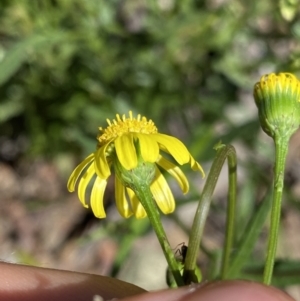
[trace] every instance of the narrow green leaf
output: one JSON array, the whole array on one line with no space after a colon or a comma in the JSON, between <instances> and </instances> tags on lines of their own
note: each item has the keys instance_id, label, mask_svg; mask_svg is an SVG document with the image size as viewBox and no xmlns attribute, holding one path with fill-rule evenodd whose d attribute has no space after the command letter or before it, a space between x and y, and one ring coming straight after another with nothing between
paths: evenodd
<instances>
[{"instance_id":1,"label":"narrow green leaf","mask_svg":"<svg viewBox=\"0 0 300 301\"><path fill-rule=\"evenodd\" d=\"M284 287L292 285L300 284L300 260L284 260L280 259L275 261L274 271L272 279L272 285L279 287ZM260 262L256 263L247 264L244 269L242 274L239 275L243 278L250 279L256 281L261 281L261 276L263 272L264 268L265 262Z\"/></svg>"},{"instance_id":2,"label":"narrow green leaf","mask_svg":"<svg viewBox=\"0 0 300 301\"><path fill-rule=\"evenodd\" d=\"M227 278L236 278L243 267L246 263L257 241L259 235L260 235L261 231L271 207L272 199L269 193L265 198L260 205L258 209L249 222L248 226L246 227L243 235L240 242L237 247L237 252L234 257L228 271Z\"/></svg>"},{"instance_id":3,"label":"narrow green leaf","mask_svg":"<svg viewBox=\"0 0 300 301\"><path fill-rule=\"evenodd\" d=\"M2 123L19 114L23 111L24 106L23 103L19 102L19 101L14 99L14 100L7 101L0 104L0 123Z\"/></svg>"},{"instance_id":4,"label":"narrow green leaf","mask_svg":"<svg viewBox=\"0 0 300 301\"><path fill-rule=\"evenodd\" d=\"M28 58L28 51L42 45L46 45L48 47L54 42L60 41L65 35L57 32L53 32L53 33L45 35L35 34L24 39L18 42L8 50L2 61L0 63L0 85L4 84L8 80L17 72L22 65Z\"/></svg>"}]
</instances>

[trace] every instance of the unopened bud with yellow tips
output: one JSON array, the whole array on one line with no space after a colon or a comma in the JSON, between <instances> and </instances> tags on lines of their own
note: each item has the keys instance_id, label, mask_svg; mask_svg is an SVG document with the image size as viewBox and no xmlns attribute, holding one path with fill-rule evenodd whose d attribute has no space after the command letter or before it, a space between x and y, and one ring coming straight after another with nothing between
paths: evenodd
<instances>
[{"instance_id":1,"label":"unopened bud with yellow tips","mask_svg":"<svg viewBox=\"0 0 300 301\"><path fill-rule=\"evenodd\" d=\"M273 138L278 137L286 137L288 140L292 134L297 130L300 124L300 81L293 74L287 73L271 73L261 77L260 81L255 84L254 89L254 97L259 113L259 117L262 129L270 136Z\"/></svg>"},{"instance_id":2,"label":"unopened bud with yellow tips","mask_svg":"<svg viewBox=\"0 0 300 301\"><path fill-rule=\"evenodd\" d=\"M277 74L271 73L261 77L260 81L255 84L254 89L254 97L258 110L261 127L267 134L273 138L275 146L275 160L274 169L273 192L273 199L271 213L271 217L265 266L263 280L264 284L271 284L278 240L281 210L281 204L284 185L284 178L285 164L288 150L289 140L292 135L298 128L300 124L300 82L293 74L287 73L281 73Z\"/></svg>"}]
</instances>

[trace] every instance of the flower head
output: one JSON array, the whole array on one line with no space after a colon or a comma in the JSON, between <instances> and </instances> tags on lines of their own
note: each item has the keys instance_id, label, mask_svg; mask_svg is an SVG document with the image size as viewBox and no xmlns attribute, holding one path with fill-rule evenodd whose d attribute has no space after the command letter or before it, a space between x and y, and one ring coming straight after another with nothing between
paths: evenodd
<instances>
[{"instance_id":1,"label":"flower head","mask_svg":"<svg viewBox=\"0 0 300 301\"><path fill-rule=\"evenodd\" d=\"M114 167L116 171L115 182L115 197L118 211L125 218L129 217L133 214L138 218L142 218L146 216L146 212L129 184L126 183L126 171L130 172L138 170L139 176L144 177L149 185L155 201L163 213L167 214L172 212L175 208L175 203L173 195L163 175L158 167L163 168L176 179L180 186L183 193L187 193L189 189L189 184L187 179L184 174L178 166L162 156L161 153L167 153L180 165L190 163L192 169L200 172L204 175L202 167L195 160L181 141L174 137L159 133L153 121L139 115L135 119L130 110L128 118L124 114L121 118L118 113L113 121L107 120L108 126L105 128L99 127L100 133L97 138L98 142L97 149L94 153L90 154L84 161L77 166L71 175L68 182L68 190L72 193L75 189L76 184L78 181L78 195L80 200L84 207L88 207L86 200L86 190L89 183L95 178L92 187L90 199L90 205L96 217L103 218L106 216L103 204L103 198L108 179L111 174L111 168Z\"/></svg>"},{"instance_id":2,"label":"flower head","mask_svg":"<svg viewBox=\"0 0 300 301\"><path fill-rule=\"evenodd\" d=\"M255 84L254 89L254 98L259 111L260 122L263 129L268 135L274 138L275 136L288 137L288 138L298 129L300 122L300 82L293 74L287 73L281 73L277 74L271 73L261 77L260 81Z\"/></svg>"}]
</instances>

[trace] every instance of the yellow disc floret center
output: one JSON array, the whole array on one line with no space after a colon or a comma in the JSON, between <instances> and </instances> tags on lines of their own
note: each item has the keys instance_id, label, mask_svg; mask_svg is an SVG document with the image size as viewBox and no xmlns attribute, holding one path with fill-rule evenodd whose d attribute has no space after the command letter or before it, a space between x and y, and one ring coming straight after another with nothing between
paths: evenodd
<instances>
[{"instance_id":1,"label":"yellow disc floret center","mask_svg":"<svg viewBox=\"0 0 300 301\"><path fill-rule=\"evenodd\" d=\"M121 118L118 113L115 120L114 118L112 122L107 118L107 122L109 126L103 129L102 127L99 128L100 134L97 138L100 145L102 145L124 134L132 133L136 133L153 134L157 133L157 129L155 125L152 120L147 120L147 118L138 114L137 118L133 118L131 110L129 113L129 118L126 118L125 113Z\"/></svg>"}]
</instances>

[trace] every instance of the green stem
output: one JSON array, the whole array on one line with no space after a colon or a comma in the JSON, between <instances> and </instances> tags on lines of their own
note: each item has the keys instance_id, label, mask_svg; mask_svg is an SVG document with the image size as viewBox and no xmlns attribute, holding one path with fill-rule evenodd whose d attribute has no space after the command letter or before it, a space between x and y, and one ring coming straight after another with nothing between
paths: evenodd
<instances>
[{"instance_id":1,"label":"green stem","mask_svg":"<svg viewBox=\"0 0 300 301\"><path fill-rule=\"evenodd\" d=\"M273 197L271 216L270 230L269 234L267 254L265 267L264 271L263 282L268 285L271 284L272 277L274 264L276 253L280 221L281 209L281 203L284 184L284 174L285 164L288 148L288 143L289 139L281 138L277 139L275 136L275 166L274 170Z\"/></svg>"},{"instance_id":2,"label":"green stem","mask_svg":"<svg viewBox=\"0 0 300 301\"><path fill-rule=\"evenodd\" d=\"M221 278L225 280L229 267L230 255L234 240L235 215L236 207L236 201L237 179L237 162L235 150L232 146L227 155L228 163L229 184L228 193L227 219L226 220L226 234L225 239L223 256L221 272Z\"/></svg>"},{"instance_id":3,"label":"green stem","mask_svg":"<svg viewBox=\"0 0 300 301\"><path fill-rule=\"evenodd\" d=\"M137 196L142 204L154 229L165 256L168 263L169 268L171 271L178 286L183 286L184 284L183 279L180 273L179 267L169 243L166 234L162 225L159 213L155 203L154 203L152 194L149 187L139 185L141 186L136 187L134 191Z\"/></svg>"},{"instance_id":4,"label":"green stem","mask_svg":"<svg viewBox=\"0 0 300 301\"><path fill-rule=\"evenodd\" d=\"M236 155L234 147L230 145L220 145L216 147L217 151L217 155L213 163L199 201L196 213L194 219L190 236L186 259L185 258L184 275L185 284L193 281L196 267L196 261L200 243L203 234L205 223L207 218L213 192L222 168L227 157L228 159L229 185L228 212L226 230L226 234L221 276L226 275L229 263L230 251L233 245L235 212L236 200Z\"/></svg>"}]
</instances>

